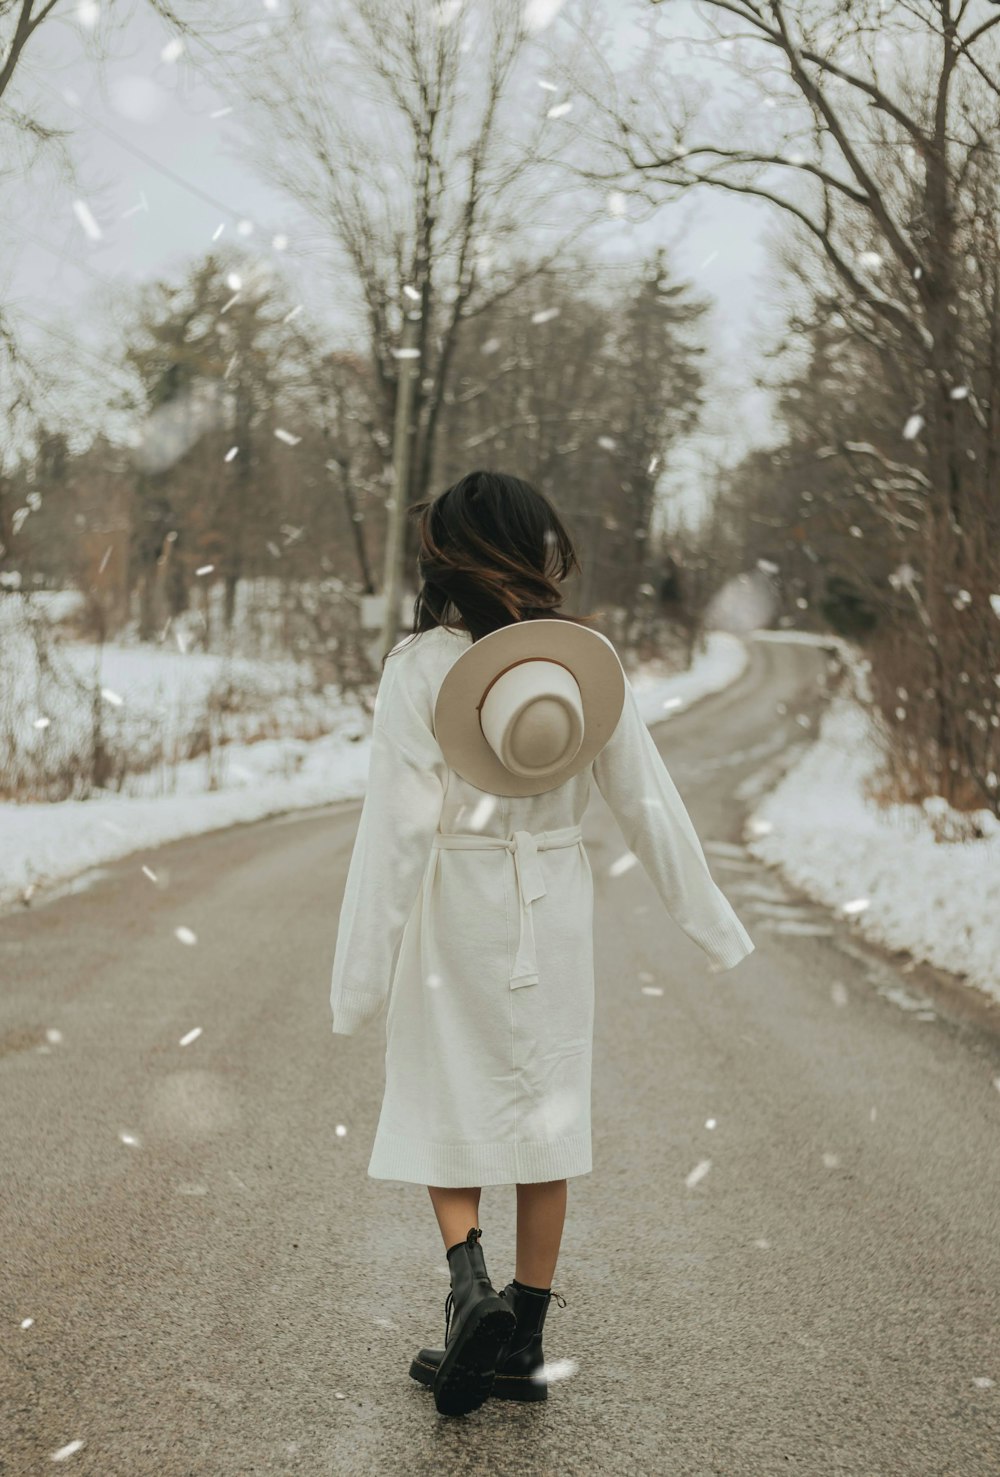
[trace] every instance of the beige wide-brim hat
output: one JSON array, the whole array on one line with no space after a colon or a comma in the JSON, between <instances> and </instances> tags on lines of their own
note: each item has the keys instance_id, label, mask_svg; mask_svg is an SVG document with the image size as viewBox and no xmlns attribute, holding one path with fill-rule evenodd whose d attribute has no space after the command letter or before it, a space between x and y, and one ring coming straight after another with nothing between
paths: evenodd
<instances>
[{"instance_id":1,"label":"beige wide-brim hat","mask_svg":"<svg viewBox=\"0 0 1000 1477\"><path fill-rule=\"evenodd\" d=\"M625 700L625 675L615 647L600 633L570 620L541 619L523 620L496 630L473 642L454 662L441 684L433 715L434 733L450 767L477 789L504 796L539 794L558 787L593 761L615 731Z\"/></svg>"}]
</instances>

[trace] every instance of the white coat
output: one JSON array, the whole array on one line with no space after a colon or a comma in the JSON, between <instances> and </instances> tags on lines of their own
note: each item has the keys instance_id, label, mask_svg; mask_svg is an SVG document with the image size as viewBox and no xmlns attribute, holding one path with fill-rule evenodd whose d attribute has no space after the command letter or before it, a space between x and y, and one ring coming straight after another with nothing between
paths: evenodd
<instances>
[{"instance_id":1,"label":"white coat","mask_svg":"<svg viewBox=\"0 0 1000 1477\"><path fill-rule=\"evenodd\" d=\"M340 910L330 997L334 1033L348 1035L378 1015L388 996L384 1096L368 1170L369 1177L447 1187L536 1182L587 1174L592 1170L590 1118L594 993L592 872L579 829L594 779L672 917L719 969L730 969L754 949L750 938L709 873L700 842L627 684L623 712L611 738L592 763L554 790L531 797L497 797L478 790L449 767L433 734L432 714L440 683L472 635L439 627L409 639L386 659L375 702L368 783Z\"/></svg>"}]
</instances>

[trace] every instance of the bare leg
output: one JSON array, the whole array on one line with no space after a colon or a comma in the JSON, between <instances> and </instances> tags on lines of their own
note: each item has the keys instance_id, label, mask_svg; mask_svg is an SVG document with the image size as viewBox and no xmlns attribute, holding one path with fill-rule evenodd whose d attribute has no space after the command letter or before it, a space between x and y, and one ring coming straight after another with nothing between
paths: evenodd
<instances>
[{"instance_id":1,"label":"bare leg","mask_svg":"<svg viewBox=\"0 0 1000 1477\"><path fill-rule=\"evenodd\" d=\"M567 1205L567 1179L541 1183L517 1185L517 1248L515 1277L521 1284L546 1289L551 1286L560 1247Z\"/></svg>"},{"instance_id":2,"label":"bare leg","mask_svg":"<svg viewBox=\"0 0 1000 1477\"><path fill-rule=\"evenodd\" d=\"M465 1188L459 1189L436 1187L428 1187L430 1196L444 1242L446 1251L459 1242L464 1242L471 1227L479 1227L478 1212L481 1192L481 1188Z\"/></svg>"}]
</instances>

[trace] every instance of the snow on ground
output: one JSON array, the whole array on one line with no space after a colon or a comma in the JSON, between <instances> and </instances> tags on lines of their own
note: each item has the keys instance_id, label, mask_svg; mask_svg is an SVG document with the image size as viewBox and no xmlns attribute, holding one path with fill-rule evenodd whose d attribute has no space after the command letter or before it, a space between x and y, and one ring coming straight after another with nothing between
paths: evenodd
<instances>
[{"instance_id":1,"label":"snow on ground","mask_svg":"<svg viewBox=\"0 0 1000 1477\"><path fill-rule=\"evenodd\" d=\"M160 844L234 824L364 796L369 763L370 719L360 708L341 707L337 731L315 740L277 738L247 744L227 743L212 756L214 789L209 790L209 769L204 759L190 760L171 769L171 794L102 795L96 798L32 804L0 803L0 904L8 904L40 886L65 881L90 868L137 852L136 865L157 866L150 853ZM629 675L646 722L661 720L737 679L748 662L743 642L725 633L712 633L689 671L667 676L657 663L645 664ZM149 650L107 652L101 683L116 684L139 706L144 692L148 703L160 701L168 677ZM190 679L213 681L212 658L202 658L204 668L187 666L197 654L180 657L186 696Z\"/></svg>"},{"instance_id":2,"label":"snow on ground","mask_svg":"<svg viewBox=\"0 0 1000 1477\"><path fill-rule=\"evenodd\" d=\"M704 648L687 671L672 674L663 672L657 663L646 663L629 675L639 709L647 724L658 722L677 714L700 698L721 690L737 680L748 663L748 652L745 643L737 637L722 631L712 631L706 636Z\"/></svg>"},{"instance_id":3,"label":"snow on ground","mask_svg":"<svg viewBox=\"0 0 1000 1477\"><path fill-rule=\"evenodd\" d=\"M861 932L877 942L966 977L968 982L1000 1001L1000 822L987 810L975 816L985 839L941 842L934 836L962 823L941 800L882 808L865 800L865 782L877 767L879 754L866 713L852 698L836 698L823 717L817 739L762 803L747 824L749 850L764 861L778 864L788 879L817 900L854 919Z\"/></svg>"}]
</instances>

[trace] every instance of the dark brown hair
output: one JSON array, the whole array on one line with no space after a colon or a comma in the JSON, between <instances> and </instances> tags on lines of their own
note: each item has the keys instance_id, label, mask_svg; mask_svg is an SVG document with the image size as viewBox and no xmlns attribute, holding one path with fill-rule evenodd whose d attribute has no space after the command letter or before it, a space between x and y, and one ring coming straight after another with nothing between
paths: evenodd
<instances>
[{"instance_id":1,"label":"dark brown hair","mask_svg":"<svg viewBox=\"0 0 1000 1477\"><path fill-rule=\"evenodd\" d=\"M569 534L549 500L526 481L505 473L473 470L438 496L412 504L407 514L418 519L419 552L417 562L422 583L414 604L413 636L437 626L455 629L460 618L475 640L496 629L522 620L544 618L570 620L588 627L596 625L592 618L568 615L557 609L563 597L557 583L580 565Z\"/></svg>"}]
</instances>

